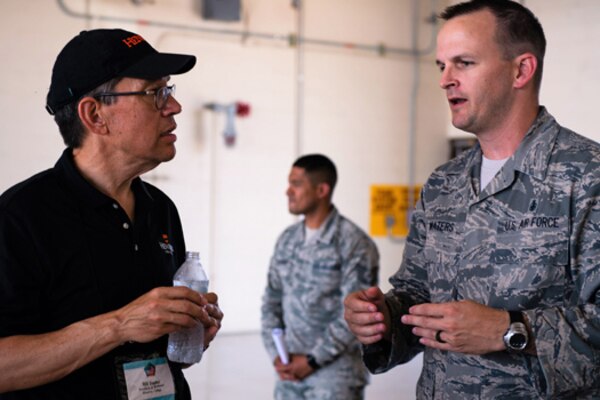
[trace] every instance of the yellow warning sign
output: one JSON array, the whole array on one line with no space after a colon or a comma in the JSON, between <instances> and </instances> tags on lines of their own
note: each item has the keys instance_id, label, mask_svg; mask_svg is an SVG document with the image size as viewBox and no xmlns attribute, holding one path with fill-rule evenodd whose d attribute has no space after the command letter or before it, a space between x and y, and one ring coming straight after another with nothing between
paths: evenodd
<instances>
[{"instance_id":1,"label":"yellow warning sign","mask_svg":"<svg viewBox=\"0 0 600 400\"><path fill-rule=\"evenodd\" d=\"M372 185L370 197L371 199L371 210L370 233L373 236L388 236L388 235L405 237L408 233L409 222L408 220L409 202L412 200L412 208L416 203L422 186L413 186L412 199L409 198L409 186L405 185Z\"/></svg>"}]
</instances>

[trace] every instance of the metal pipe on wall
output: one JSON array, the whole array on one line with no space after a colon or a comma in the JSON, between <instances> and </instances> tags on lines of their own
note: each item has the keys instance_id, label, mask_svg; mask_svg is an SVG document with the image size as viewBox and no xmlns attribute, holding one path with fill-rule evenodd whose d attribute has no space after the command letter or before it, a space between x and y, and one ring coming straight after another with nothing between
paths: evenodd
<instances>
[{"instance_id":1,"label":"metal pipe on wall","mask_svg":"<svg viewBox=\"0 0 600 400\"><path fill-rule=\"evenodd\" d=\"M422 49L412 48L387 47L385 44L373 45L308 38L302 36L288 35L273 33L268 33L252 31L246 31L231 29L221 29L187 25L161 21L155 21L94 14L89 13L89 9L85 12L77 12L72 10L66 5L64 0L57 0L60 9L67 15L76 18L130 24L137 24L176 30L196 31L198 32L231 36L238 36L243 39L252 38L275 41L282 41L290 44L297 45L301 42L304 44L311 44L329 47L358 50L363 50L373 52L383 56L389 54L416 56L420 56L428 54L428 48ZM87 0L89 5L90 0Z\"/></svg>"}]
</instances>

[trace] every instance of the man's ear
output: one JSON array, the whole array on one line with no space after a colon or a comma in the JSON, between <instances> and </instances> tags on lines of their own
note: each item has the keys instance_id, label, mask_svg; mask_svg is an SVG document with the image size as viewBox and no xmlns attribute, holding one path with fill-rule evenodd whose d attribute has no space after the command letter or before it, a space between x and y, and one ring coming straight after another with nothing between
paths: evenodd
<instances>
[{"instance_id":1,"label":"man's ear","mask_svg":"<svg viewBox=\"0 0 600 400\"><path fill-rule=\"evenodd\" d=\"M101 107L100 103L95 99L91 97L85 97L78 103L78 114L86 130L92 133L99 134L105 134L108 129L104 117L100 111Z\"/></svg>"},{"instance_id":2,"label":"man's ear","mask_svg":"<svg viewBox=\"0 0 600 400\"><path fill-rule=\"evenodd\" d=\"M331 188L329 184L324 182L322 182L318 184L317 189L317 195L321 198L325 198L330 196L331 192Z\"/></svg>"},{"instance_id":3,"label":"man's ear","mask_svg":"<svg viewBox=\"0 0 600 400\"><path fill-rule=\"evenodd\" d=\"M536 57L531 53L525 53L515 58L515 67L516 75L514 81L514 86L519 89L525 87L528 83L532 81L536 71L538 67L538 62Z\"/></svg>"}]
</instances>

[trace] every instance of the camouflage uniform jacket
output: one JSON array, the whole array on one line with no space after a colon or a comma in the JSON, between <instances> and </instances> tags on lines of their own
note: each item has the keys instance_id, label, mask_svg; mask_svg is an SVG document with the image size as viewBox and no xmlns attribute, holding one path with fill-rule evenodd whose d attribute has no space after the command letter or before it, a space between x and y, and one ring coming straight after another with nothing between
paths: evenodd
<instances>
[{"instance_id":1,"label":"camouflage uniform jacket","mask_svg":"<svg viewBox=\"0 0 600 400\"><path fill-rule=\"evenodd\" d=\"M272 328L285 328L286 344L290 353L311 354L322 368L310 376L306 380L357 386L365 385L368 380L368 373L361 360L360 344L350 332L343 317L343 299L351 292L369 287L377 283L379 256L375 244L361 229L338 213L334 207L315 236L306 245L303 220L287 228L278 239L268 272L268 283L264 294L262 308L262 340L272 361L278 355L271 336Z\"/></svg>"},{"instance_id":2,"label":"camouflage uniform jacket","mask_svg":"<svg viewBox=\"0 0 600 400\"><path fill-rule=\"evenodd\" d=\"M399 271L389 279L394 287L385 297L396 322L412 303L439 303L467 299L499 309L524 311L530 324L538 356L500 352L478 356L423 348L410 333L410 328L399 323L394 326L392 343L365 346L365 361L372 372L382 372L424 351L423 368L417 389L418 399L599 399L600 393L600 145L562 127L541 106L539 115L518 149L484 190L480 194L479 185L481 151L478 145L440 167L431 175L423 189L415 213Z\"/></svg>"}]
</instances>

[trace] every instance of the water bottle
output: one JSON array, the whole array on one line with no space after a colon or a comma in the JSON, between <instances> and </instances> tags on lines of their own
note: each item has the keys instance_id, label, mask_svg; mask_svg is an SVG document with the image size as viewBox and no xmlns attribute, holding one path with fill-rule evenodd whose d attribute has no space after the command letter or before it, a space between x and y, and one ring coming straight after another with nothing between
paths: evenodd
<instances>
[{"instance_id":1,"label":"water bottle","mask_svg":"<svg viewBox=\"0 0 600 400\"><path fill-rule=\"evenodd\" d=\"M167 357L172 361L187 364L191 364L198 363L202 357L204 345L204 329L201 323L192 328L183 329L169 334L169 338L167 350ZM185 286L200 293L207 293L209 281L205 272L200 262L199 252L186 252L186 260L176 272L173 279L173 286Z\"/></svg>"}]
</instances>

